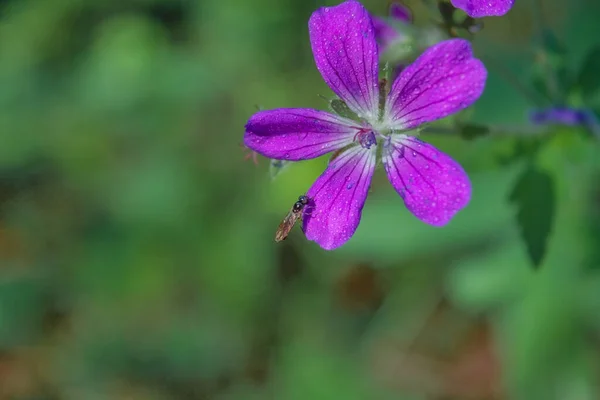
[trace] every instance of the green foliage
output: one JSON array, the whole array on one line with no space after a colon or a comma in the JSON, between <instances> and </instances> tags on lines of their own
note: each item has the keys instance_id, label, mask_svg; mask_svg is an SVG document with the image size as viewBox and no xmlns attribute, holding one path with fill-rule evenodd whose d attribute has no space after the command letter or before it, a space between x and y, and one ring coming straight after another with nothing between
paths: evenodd
<instances>
[{"instance_id":1,"label":"green foliage","mask_svg":"<svg viewBox=\"0 0 600 400\"><path fill-rule=\"evenodd\" d=\"M491 394L474 392L481 382L498 383L512 399L597 398L597 347L591 339L600 331L600 263L598 255L598 147L577 128L561 128L533 137L488 129L488 122L522 125L527 105L491 65L485 94L460 120L462 135L424 132L423 138L457 159L469 174L474 189L471 204L440 229L423 224L408 212L379 167L356 235L340 250L330 253L305 240L298 225L284 243L273 243L275 229L299 194L305 193L327 164L328 158L287 164L283 173L260 156L256 167L240 147L245 123L256 108L297 107L327 108L315 94L331 95L316 69L308 40L307 19L320 3L291 0L223 1L123 0L0 1L0 343L0 399L362 399L496 398ZM597 37L586 33L579 21L587 18L590 30L597 29L597 10L588 8L568 18L565 46L589 47L578 52L586 57L577 79L585 101L596 92ZM487 23L474 42L476 55L497 54L520 71L527 71L531 62L506 39L506 24L515 26L526 2L518 2L511 14ZM424 10L413 1L419 39L428 40ZM366 1L367 8L380 15L387 12L387 2ZM417 45L411 42L392 50L393 56L404 56ZM348 110L338 99L330 107L346 116ZM519 43L531 43L529 36L517 32ZM458 121L448 118L439 125L452 128ZM530 258L541 266L534 271Z\"/></svg>"},{"instance_id":2,"label":"green foliage","mask_svg":"<svg viewBox=\"0 0 600 400\"><path fill-rule=\"evenodd\" d=\"M443 228L444 235L436 235L440 229L424 224L402 207L402 201L391 188L384 186L371 196L367 203L359 230L348 244L340 249L340 253L356 257L365 257L388 261L409 259L434 249L441 252L451 249L463 249L468 253L489 243L497 243L505 240L510 227L509 221L512 212L504 200L514 178L514 173L511 169L506 171L475 174L471 176L473 187L473 199L468 208L456 216L456 221ZM495 211L490 214L490 208Z\"/></svg>"},{"instance_id":3,"label":"green foliage","mask_svg":"<svg viewBox=\"0 0 600 400\"><path fill-rule=\"evenodd\" d=\"M532 84L535 89L553 104L561 104L565 102L573 83L572 78L567 59L567 52L563 43L561 43L554 32L549 29L544 29L541 33L540 46L536 53L535 63L532 68Z\"/></svg>"},{"instance_id":4,"label":"green foliage","mask_svg":"<svg viewBox=\"0 0 600 400\"><path fill-rule=\"evenodd\" d=\"M576 83L577 89L579 89L583 98L587 100L591 99L597 93L600 88L600 76L598 72L600 69L600 46L596 46L588 51L577 76Z\"/></svg>"},{"instance_id":5,"label":"green foliage","mask_svg":"<svg viewBox=\"0 0 600 400\"><path fill-rule=\"evenodd\" d=\"M555 201L556 191L552 175L530 163L526 167L521 174L510 196L510 201L517 205L517 219L523 239L534 267L539 267L542 261L547 248L549 236L552 230L556 205Z\"/></svg>"}]
</instances>

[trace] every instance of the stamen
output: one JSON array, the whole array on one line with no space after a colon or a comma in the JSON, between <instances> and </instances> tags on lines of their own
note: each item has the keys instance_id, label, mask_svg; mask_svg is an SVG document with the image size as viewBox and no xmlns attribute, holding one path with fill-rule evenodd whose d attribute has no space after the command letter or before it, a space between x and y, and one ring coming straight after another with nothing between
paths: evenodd
<instances>
[{"instance_id":1,"label":"stamen","mask_svg":"<svg viewBox=\"0 0 600 400\"><path fill-rule=\"evenodd\" d=\"M358 142L361 146L366 149L370 149L372 145L376 145L377 143L375 132L369 128L363 128L358 131L355 135L353 140Z\"/></svg>"}]
</instances>

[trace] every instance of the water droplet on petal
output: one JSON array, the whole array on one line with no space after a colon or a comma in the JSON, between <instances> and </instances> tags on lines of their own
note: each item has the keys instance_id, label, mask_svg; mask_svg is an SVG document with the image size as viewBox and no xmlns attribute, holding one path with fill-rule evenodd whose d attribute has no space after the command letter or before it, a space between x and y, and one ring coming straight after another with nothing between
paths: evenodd
<instances>
[{"instance_id":1,"label":"water droplet on petal","mask_svg":"<svg viewBox=\"0 0 600 400\"><path fill-rule=\"evenodd\" d=\"M348 186L347 184L346 189L350 190L351 189L353 188L354 184L352 183L348 183Z\"/></svg>"},{"instance_id":2,"label":"water droplet on petal","mask_svg":"<svg viewBox=\"0 0 600 400\"><path fill-rule=\"evenodd\" d=\"M290 158L290 154L289 153L285 153L284 156L285 159L289 159Z\"/></svg>"}]
</instances>

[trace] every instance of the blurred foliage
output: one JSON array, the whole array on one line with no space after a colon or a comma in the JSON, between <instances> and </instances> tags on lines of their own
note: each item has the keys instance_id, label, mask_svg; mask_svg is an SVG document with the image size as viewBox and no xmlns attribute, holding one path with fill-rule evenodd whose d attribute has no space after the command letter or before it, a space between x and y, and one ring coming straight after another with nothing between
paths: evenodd
<instances>
[{"instance_id":1,"label":"blurred foliage","mask_svg":"<svg viewBox=\"0 0 600 400\"><path fill-rule=\"evenodd\" d=\"M534 164L529 164L524 170L520 176L510 196L510 200L518 204L517 220L530 257L534 266L538 267L541 263L546 252L547 242L552 227L555 211L555 193L554 182L551 176L545 171L538 169Z\"/></svg>"},{"instance_id":2,"label":"blurred foliage","mask_svg":"<svg viewBox=\"0 0 600 400\"><path fill-rule=\"evenodd\" d=\"M273 242L275 228L299 194L304 193L326 165L326 158L288 165L272 181L267 160L259 157L256 167L239 147L247 118L259 108L308 107L327 109L331 94L314 67L307 31L307 18L323 2L286 0L102 0L0 0L0 266L0 399L491 399L596 399L600 397L600 162L597 145L581 128L550 127L538 142L519 130L532 104L492 62L486 93L475 106L461 116L468 140L452 134L423 133L423 138L459 160L473 180L473 202L443 229L424 225L408 212L381 172L376 175L357 235L337 252L327 252L306 241L297 227L285 243ZM561 56L585 102L593 107L597 94L597 2L580 0L565 8L563 2L519 0L507 17L487 19L474 41L475 53L484 60L497 59L524 80L540 70L529 44L545 42L531 28L534 13L543 13L547 25L569 52ZM421 26L431 22L425 5L407 0ZM365 1L372 13L386 14L387 1ZM520 229L538 243L534 250L521 240ZM536 178L543 173L554 193L552 197ZM518 183L520 203L508 201ZM518 126L505 135L497 124ZM540 268L531 268L531 252Z\"/></svg>"}]
</instances>

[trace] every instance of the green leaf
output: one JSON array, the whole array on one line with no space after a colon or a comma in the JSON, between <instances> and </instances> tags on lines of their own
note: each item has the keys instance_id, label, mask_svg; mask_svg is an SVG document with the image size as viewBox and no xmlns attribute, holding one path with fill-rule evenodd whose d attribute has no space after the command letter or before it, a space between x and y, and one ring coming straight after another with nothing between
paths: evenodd
<instances>
[{"instance_id":1,"label":"green leaf","mask_svg":"<svg viewBox=\"0 0 600 400\"><path fill-rule=\"evenodd\" d=\"M529 164L519 178L509 198L518 207L517 216L517 221L530 258L535 268L540 265L546 252L548 240L553 224L556 206L556 193L555 182L548 172L538 169L534 164Z\"/></svg>"},{"instance_id":2,"label":"green leaf","mask_svg":"<svg viewBox=\"0 0 600 400\"><path fill-rule=\"evenodd\" d=\"M576 84L585 100L593 96L600 88L600 45L595 45L587 54L579 72L577 77Z\"/></svg>"},{"instance_id":3,"label":"green leaf","mask_svg":"<svg viewBox=\"0 0 600 400\"><path fill-rule=\"evenodd\" d=\"M358 119L357 115L349 108L345 102L339 99L334 99L329 102L331 110L334 112L338 115L347 118L351 119L356 120Z\"/></svg>"}]
</instances>

